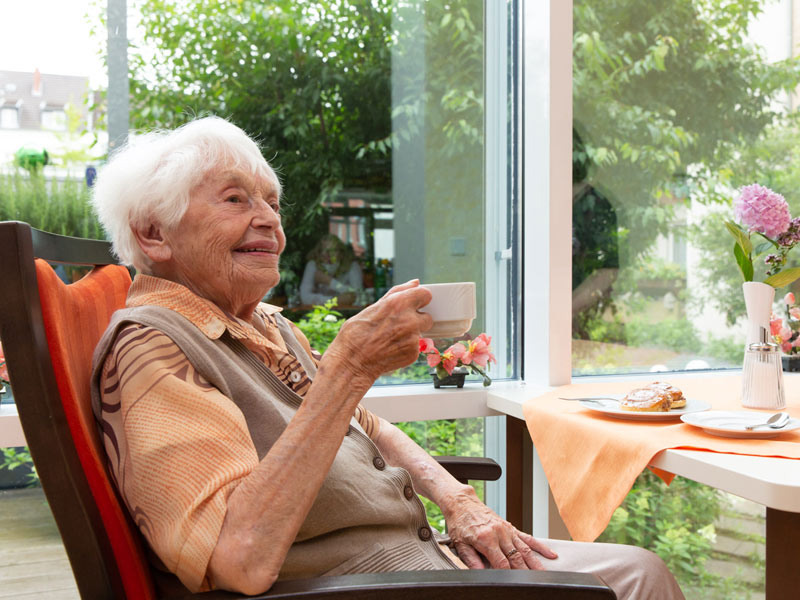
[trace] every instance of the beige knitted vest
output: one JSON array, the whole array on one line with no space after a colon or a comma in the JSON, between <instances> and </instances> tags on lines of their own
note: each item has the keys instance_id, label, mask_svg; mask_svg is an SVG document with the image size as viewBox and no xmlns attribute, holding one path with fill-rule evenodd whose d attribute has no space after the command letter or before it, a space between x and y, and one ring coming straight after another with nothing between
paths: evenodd
<instances>
[{"instance_id":1,"label":"beige knitted vest","mask_svg":"<svg viewBox=\"0 0 800 600\"><path fill-rule=\"evenodd\" d=\"M406 470L388 465L377 448L353 418L351 424L319 493L286 558L279 575L279 579L366 572L451 569L456 567L440 549L428 525L424 509L412 487L411 478ZM177 344L197 371L238 406L244 416L259 458L263 458L291 420L303 399L284 385L261 361L240 342L231 338L227 332L218 340L211 340L180 314L162 307L148 306L123 309L115 313L95 352L92 382L92 401L96 417L100 414L100 372L120 329L129 323L138 323L161 330ZM312 378L316 373L315 366L296 339L287 321L277 313L279 328L288 348ZM306 452L314 453L314 440L308 440Z\"/></svg>"}]
</instances>

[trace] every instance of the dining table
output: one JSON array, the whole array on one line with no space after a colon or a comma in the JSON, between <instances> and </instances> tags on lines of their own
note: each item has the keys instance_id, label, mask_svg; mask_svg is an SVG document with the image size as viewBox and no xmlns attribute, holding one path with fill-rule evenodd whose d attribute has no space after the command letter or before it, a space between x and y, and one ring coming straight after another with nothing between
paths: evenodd
<instances>
[{"instance_id":1,"label":"dining table","mask_svg":"<svg viewBox=\"0 0 800 600\"><path fill-rule=\"evenodd\" d=\"M785 430L758 428L751 433L716 428L717 415L741 416L750 423L763 422L776 410L745 409L741 403L741 371L670 374L666 373L598 378L574 378L570 385L538 387L517 382L492 386L487 395L487 408L507 415L506 432L507 519L540 537L565 537L580 541L593 541L601 534L643 470L650 469L668 485L675 476L682 476L766 506L766 597L770 600L800 597L800 388L800 374L783 374L786 411L792 418ZM686 418L709 426L692 425L680 419L681 410L661 415L622 414L613 401L581 402L573 398L598 397L620 398L631 391L657 381L669 383L684 392L692 416ZM561 526L565 535L552 535Z\"/></svg>"}]
</instances>

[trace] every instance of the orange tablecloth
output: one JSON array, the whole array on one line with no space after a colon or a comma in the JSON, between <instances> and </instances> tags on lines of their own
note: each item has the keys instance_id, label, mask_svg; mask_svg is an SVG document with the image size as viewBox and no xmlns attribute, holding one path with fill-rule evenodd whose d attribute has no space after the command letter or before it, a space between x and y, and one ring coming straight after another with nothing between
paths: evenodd
<instances>
[{"instance_id":1,"label":"orange tablecloth","mask_svg":"<svg viewBox=\"0 0 800 600\"><path fill-rule=\"evenodd\" d=\"M640 384L621 380L587 384L577 383L559 387L524 403L523 410L529 431L540 458L559 512L573 539L581 541L592 541L605 529L615 509L621 504L637 477L647 466L655 454L665 449L684 449L800 459L800 430L781 433L778 437L766 440L726 438L712 435L680 421L651 422L616 419L585 408L576 402L560 401L558 396L571 397L626 393ZM741 379L739 374L700 378L689 376L659 376L652 379L666 381L680 387L686 397L710 402L713 410L741 410ZM800 376L785 377L787 410L794 418L800 418ZM661 472L662 479L669 483L673 476ZM770 412L754 411L767 417Z\"/></svg>"}]
</instances>

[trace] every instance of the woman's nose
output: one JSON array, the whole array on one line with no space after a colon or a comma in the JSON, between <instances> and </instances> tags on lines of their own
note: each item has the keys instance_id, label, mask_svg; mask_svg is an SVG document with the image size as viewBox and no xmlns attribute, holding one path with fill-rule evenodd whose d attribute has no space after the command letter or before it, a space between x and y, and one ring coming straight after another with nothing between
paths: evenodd
<instances>
[{"instance_id":1,"label":"woman's nose","mask_svg":"<svg viewBox=\"0 0 800 600\"><path fill-rule=\"evenodd\" d=\"M254 204L254 213L253 222L254 226L267 227L276 228L280 223L280 218L278 213L269 202L262 200L257 200Z\"/></svg>"}]
</instances>

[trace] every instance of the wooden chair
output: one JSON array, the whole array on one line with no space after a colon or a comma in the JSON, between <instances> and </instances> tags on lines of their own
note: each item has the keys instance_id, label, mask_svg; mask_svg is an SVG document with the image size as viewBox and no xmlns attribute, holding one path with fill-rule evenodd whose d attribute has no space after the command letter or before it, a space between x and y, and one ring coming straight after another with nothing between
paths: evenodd
<instances>
[{"instance_id":1,"label":"wooden chair","mask_svg":"<svg viewBox=\"0 0 800 600\"><path fill-rule=\"evenodd\" d=\"M92 353L114 310L123 306L130 282L129 271L115 263L107 242L76 239L44 233L20 222L0 222L0 330L21 423L45 493L59 528L82 598L145 600L158 598L141 539L108 477L103 450L90 407L89 382ZM613 592L594 576L576 573L488 571L412 572L356 575L278 582L263 598L344 598L427 599L456 593L463 600L483 598L615 598ZM459 479L499 477L499 467L486 459L466 461L457 457L449 464ZM46 261L94 267L87 275L71 285L64 284ZM224 591L184 596L213 600L243 597Z\"/></svg>"}]
</instances>

